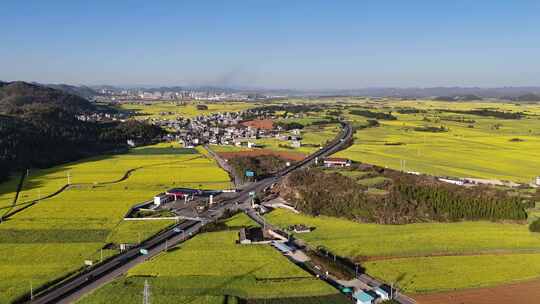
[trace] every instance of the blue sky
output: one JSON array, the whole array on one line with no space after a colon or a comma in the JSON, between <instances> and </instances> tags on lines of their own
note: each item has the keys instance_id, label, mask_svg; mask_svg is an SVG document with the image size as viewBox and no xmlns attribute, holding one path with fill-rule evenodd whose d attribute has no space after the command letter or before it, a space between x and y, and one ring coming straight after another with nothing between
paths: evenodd
<instances>
[{"instance_id":1,"label":"blue sky","mask_svg":"<svg viewBox=\"0 0 540 304\"><path fill-rule=\"evenodd\" d=\"M315 1L242 1L238 0L220 1L81 1L2 1L0 8L0 79L80 84L222 85L279 88L323 89L336 88L357 88L377 86L515 86L540 85L540 1L504 1L500 0L450 1Z\"/></svg>"}]
</instances>

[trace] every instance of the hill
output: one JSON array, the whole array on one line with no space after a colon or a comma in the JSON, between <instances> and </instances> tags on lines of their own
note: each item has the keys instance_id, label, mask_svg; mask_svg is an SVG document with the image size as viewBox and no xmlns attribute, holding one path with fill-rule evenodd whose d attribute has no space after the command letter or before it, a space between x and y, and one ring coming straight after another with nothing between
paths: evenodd
<instances>
[{"instance_id":1,"label":"hill","mask_svg":"<svg viewBox=\"0 0 540 304\"><path fill-rule=\"evenodd\" d=\"M37 105L45 105L57 107L71 113L85 113L92 112L97 110L96 106L87 100L79 96L67 93L63 91L39 85L16 81L18 82L0 83L0 112L6 114L16 114L20 113L29 107L33 107Z\"/></svg>"},{"instance_id":2,"label":"hill","mask_svg":"<svg viewBox=\"0 0 540 304\"><path fill-rule=\"evenodd\" d=\"M536 102L540 101L540 96L539 94L535 94L531 93L529 94L524 94L512 99L512 100L516 101L529 102Z\"/></svg>"},{"instance_id":3,"label":"hill","mask_svg":"<svg viewBox=\"0 0 540 304\"><path fill-rule=\"evenodd\" d=\"M87 86L76 86L64 84L48 84L45 86L62 91L69 94L76 95L83 98L87 99L99 95L99 93L93 89Z\"/></svg>"},{"instance_id":4,"label":"hill","mask_svg":"<svg viewBox=\"0 0 540 304\"><path fill-rule=\"evenodd\" d=\"M142 143L149 143L155 138L165 133L161 128L134 121L101 123L81 121L75 116L80 113L90 113L100 110L95 106L83 98L54 89L22 82L0 83L0 180L7 178L10 172L36 167L43 168L112 150L125 149L127 139L134 139Z\"/></svg>"}]
</instances>

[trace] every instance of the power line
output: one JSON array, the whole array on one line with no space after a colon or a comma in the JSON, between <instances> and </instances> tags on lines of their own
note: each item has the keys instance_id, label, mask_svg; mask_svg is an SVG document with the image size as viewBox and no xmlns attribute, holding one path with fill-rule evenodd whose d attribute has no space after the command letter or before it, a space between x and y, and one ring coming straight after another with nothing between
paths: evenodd
<instances>
[{"instance_id":1,"label":"power line","mask_svg":"<svg viewBox=\"0 0 540 304\"><path fill-rule=\"evenodd\" d=\"M145 280L143 292L143 304L150 304L150 297L151 293L150 292L150 286L148 282L148 280Z\"/></svg>"}]
</instances>

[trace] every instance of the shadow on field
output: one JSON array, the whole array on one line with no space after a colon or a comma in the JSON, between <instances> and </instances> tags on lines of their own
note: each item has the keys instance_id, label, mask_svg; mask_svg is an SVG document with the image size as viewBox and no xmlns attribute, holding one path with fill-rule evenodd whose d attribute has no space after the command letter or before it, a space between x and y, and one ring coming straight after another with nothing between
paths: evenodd
<instances>
[{"instance_id":1,"label":"shadow on field","mask_svg":"<svg viewBox=\"0 0 540 304\"><path fill-rule=\"evenodd\" d=\"M264 267L265 266L262 266L255 268L241 275L236 276L232 276L230 279L219 285L211 288L202 288L200 294L201 295L212 295L210 294L221 295L226 297L229 295L223 295L224 288L236 281L240 280L245 277L249 275L253 275L256 272ZM186 304L193 303L197 301L199 296L192 296L184 300L177 302L181 304ZM216 293L212 293L212 291L217 291Z\"/></svg>"},{"instance_id":2,"label":"shadow on field","mask_svg":"<svg viewBox=\"0 0 540 304\"><path fill-rule=\"evenodd\" d=\"M130 151L130 155L179 155L194 154L198 154L198 151L194 149L188 148L177 148L169 147L171 148L166 148L146 147L148 148L143 148L135 149Z\"/></svg>"}]
</instances>

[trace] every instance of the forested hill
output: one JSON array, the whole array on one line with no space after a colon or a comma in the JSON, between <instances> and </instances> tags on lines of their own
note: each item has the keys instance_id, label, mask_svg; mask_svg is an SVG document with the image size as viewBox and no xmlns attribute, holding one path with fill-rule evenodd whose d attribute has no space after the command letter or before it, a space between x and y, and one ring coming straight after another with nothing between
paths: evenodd
<instances>
[{"instance_id":1,"label":"forested hill","mask_svg":"<svg viewBox=\"0 0 540 304\"><path fill-rule=\"evenodd\" d=\"M149 142L153 139L165 133L161 128L134 121L102 123L84 122L77 119L76 114L95 111L96 107L85 99L53 89L30 84L17 82L8 84L0 82L0 180L7 178L14 171L29 168L43 168L113 150L126 148L126 139L135 139L140 142Z\"/></svg>"},{"instance_id":2,"label":"forested hill","mask_svg":"<svg viewBox=\"0 0 540 304\"><path fill-rule=\"evenodd\" d=\"M62 84L48 84L45 86L55 89L63 91L63 92L79 96L83 98L90 98L100 94L91 88L86 86L77 86Z\"/></svg>"},{"instance_id":3,"label":"forested hill","mask_svg":"<svg viewBox=\"0 0 540 304\"><path fill-rule=\"evenodd\" d=\"M25 108L43 104L60 108L67 112L74 113L84 113L96 111L96 106L85 99L79 96L67 93L63 91L39 85L22 82L0 83L0 110L2 113L15 114L24 110Z\"/></svg>"}]
</instances>

